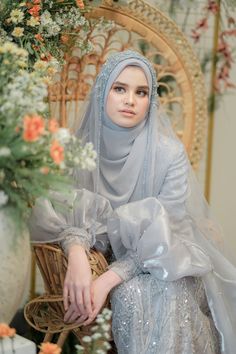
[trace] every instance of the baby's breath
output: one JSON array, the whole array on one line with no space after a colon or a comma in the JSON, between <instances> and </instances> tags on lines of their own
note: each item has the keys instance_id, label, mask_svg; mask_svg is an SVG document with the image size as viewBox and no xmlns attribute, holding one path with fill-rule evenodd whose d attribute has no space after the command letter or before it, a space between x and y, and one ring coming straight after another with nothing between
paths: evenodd
<instances>
[{"instance_id":1,"label":"baby's breath","mask_svg":"<svg viewBox=\"0 0 236 354\"><path fill-rule=\"evenodd\" d=\"M109 309L105 308L106 309L103 309L102 313L97 316L96 323L91 329L92 335L90 336L83 337L82 341L84 346L76 346L77 352L77 354L81 354L85 351L91 354L106 354L111 347L109 343L110 335L110 324L109 322L111 318L111 312Z\"/></svg>"}]
</instances>

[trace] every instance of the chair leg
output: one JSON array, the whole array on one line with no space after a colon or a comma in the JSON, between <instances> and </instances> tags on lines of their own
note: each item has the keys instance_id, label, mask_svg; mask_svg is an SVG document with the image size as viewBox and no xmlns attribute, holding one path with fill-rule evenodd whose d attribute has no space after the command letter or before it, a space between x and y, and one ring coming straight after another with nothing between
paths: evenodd
<instances>
[{"instance_id":1,"label":"chair leg","mask_svg":"<svg viewBox=\"0 0 236 354\"><path fill-rule=\"evenodd\" d=\"M67 338L70 331L68 330L64 330L66 331L62 331L59 336L57 341L57 345L62 348L66 339Z\"/></svg>"},{"instance_id":2,"label":"chair leg","mask_svg":"<svg viewBox=\"0 0 236 354\"><path fill-rule=\"evenodd\" d=\"M53 337L53 333L47 332L44 338L43 342L51 342Z\"/></svg>"}]
</instances>

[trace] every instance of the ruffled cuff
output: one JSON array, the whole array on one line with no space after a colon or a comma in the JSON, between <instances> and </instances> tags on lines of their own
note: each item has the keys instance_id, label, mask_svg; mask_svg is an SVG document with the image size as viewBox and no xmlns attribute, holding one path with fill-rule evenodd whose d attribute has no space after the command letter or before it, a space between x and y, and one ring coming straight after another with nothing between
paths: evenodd
<instances>
[{"instance_id":1,"label":"ruffled cuff","mask_svg":"<svg viewBox=\"0 0 236 354\"><path fill-rule=\"evenodd\" d=\"M87 252L92 246L92 236L86 230L78 228L72 227L70 227L61 232L59 236L62 240L60 243L63 250L66 255L68 255L68 253L70 246L76 244L82 246Z\"/></svg>"},{"instance_id":2,"label":"ruffled cuff","mask_svg":"<svg viewBox=\"0 0 236 354\"><path fill-rule=\"evenodd\" d=\"M142 273L142 270L139 264L137 253L133 252L127 252L125 255L118 260L114 261L113 263L109 265L108 269L110 269L116 273L123 281L127 281L138 275Z\"/></svg>"}]
</instances>

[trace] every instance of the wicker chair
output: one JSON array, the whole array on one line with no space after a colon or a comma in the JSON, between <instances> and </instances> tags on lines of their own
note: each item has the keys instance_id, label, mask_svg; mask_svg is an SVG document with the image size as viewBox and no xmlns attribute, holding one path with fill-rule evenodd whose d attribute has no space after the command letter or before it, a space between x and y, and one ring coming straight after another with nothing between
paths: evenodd
<instances>
[{"instance_id":1,"label":"wicker chair","mask_svg":"<svg viewBox=\"0 0 236 354\"><path fill-rule=\"evenodd\" d=\"M109 54L129 48L137 50L146 56L152 63L157 72L161 103L171 118L171 122L175 131L186 147L193 168L197 169L202 152L207 118L207 113L205 97L204 82L199 63L185 37L176 24L157 9L140 0L131 0L128 5L107 0L103 0L102 4L87 14L88 20L92 23L101 17L114 22L109 29L99 31L96 27L88 33L88 38L94 45L94 52L83 56L76 47L72 54L66 58L66 63L61 71L55 78L54 84L49 87L49 99L51 115L59 120L61 126L75 128L74 122L77 118L80 102L84 100L104 62ZM66 269L67 261L61 250L57 246L47 245L35 245L34 250L36 259L45 283L46 294L31 301L25 308L25 315L28 322L36 329L46 333L45 340L51 340L54 333L59 332L58 344L62 346L69 332L72 331L79 338L89 331L89 327L79 327L75 324L67 325L63 321L62 287ZM93 272L93 276L97 276L103 272L106 267L106 262L102 254L91 251L90 256L90 262Z\"/></svg>"},{"instance_id":2,"label":"wicker chair","mask_svg":"<svg viewBox=\"0 0 236 354\"><path fill-rule=\"evenodd\" d=\"M62 347L70 331L74 333L77 338L81 341L82 337L91 333L90 330L93 324L86 326L80 326L76 323L68 324L64 323L63 319L65 313L63 305L63 285L67 267L67 260L61 248L55 244L38 244L33 246L33 250L35 255L36 261L41 273L44 282L45 294L34 299L27 303L24 309L24 314L27 321L32 327L41 332L45 333L44 341L52 341L54 333L60 333L57 342L58 345ZM91 267L93 280L105 271L107 263L103 255L99 252L91 250L88 257ZM108 306L108 301L103 306Z\"/></svg>"}]
</instances>

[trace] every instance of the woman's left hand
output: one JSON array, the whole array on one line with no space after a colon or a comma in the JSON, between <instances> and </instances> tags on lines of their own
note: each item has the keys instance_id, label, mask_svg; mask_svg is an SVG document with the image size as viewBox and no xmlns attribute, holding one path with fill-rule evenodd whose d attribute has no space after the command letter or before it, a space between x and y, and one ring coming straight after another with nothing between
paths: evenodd
<instances>
[{"instance_id":1,"label":"woman's left hand","mask_svg":"<svg viewBox=\"0 0 236 354\"><path fill-rule=\"evenodd\" d=\"M91 323L96 317L100 311L106 300L108 295L112 288L121 283L122 279L114 272L112 270L108 270L108 271L104 273L93 281L92 284L91 288L92 300L92 305L93 309L92 313L88 318L83 324L83 325L87 325Z\"/></svg>"}]
</instances>

